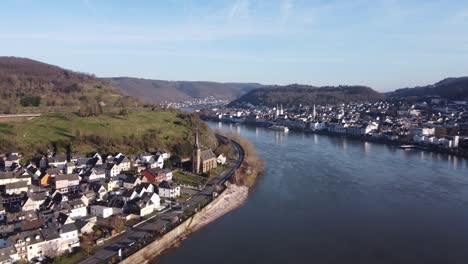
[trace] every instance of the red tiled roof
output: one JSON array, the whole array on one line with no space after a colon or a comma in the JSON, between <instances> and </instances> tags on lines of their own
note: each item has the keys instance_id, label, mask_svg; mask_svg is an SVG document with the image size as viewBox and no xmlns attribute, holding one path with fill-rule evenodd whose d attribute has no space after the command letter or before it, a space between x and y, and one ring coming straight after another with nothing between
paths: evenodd
<instances>
[{"instance_id":1,"label":"red tiled roof","mask_svg":"<svg viewBox=\"0 0 468 264\"><path fill-rule=\"evenodd\" d=\"M145 170L140 173L150 182L156 182L156 178L151 171L147 170Z\"/></svg>"}]
</instances>

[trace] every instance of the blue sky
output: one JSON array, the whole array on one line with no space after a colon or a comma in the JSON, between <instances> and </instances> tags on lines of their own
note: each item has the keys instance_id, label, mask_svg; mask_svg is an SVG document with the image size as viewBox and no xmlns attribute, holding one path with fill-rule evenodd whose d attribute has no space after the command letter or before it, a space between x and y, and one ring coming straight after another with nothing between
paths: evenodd
<instances>
[{"instance_id":1,"label":"blue sky","mask_svg":"<svg viewBox=\"0 0 468 264\"><path fill-rule=\"evenodd\" d=\"M168 0L143 1L131 0L0 0L0 55L32 58L78 71L93 73L99 76L127 76L160 79L253 82L268 84L282 84L297 83L319 85L362 84L383 91L404 87L429 84L444 78L468 75L468 0L403 0Z\"/></svg>"}]
</instances>

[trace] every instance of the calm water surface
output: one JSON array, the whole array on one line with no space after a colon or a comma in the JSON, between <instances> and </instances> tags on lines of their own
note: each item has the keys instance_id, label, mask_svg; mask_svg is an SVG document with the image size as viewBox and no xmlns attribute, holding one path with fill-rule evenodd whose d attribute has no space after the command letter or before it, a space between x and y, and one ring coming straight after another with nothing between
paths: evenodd
<instances>
[{"instance_id":1,"label":"calm water surface","mask_svg":"<svg viewBox=\"0 0 468 264\"><path fill-rule=\"evenodd\" d=\"M210 127L237 131L254 143L260 156L266 163L266 173L259 181L245 205L191 236L178 248L171 250L158 259L155 263L205 263L373 263L468 263L468 160L440 154L418 151L405 151L391 146L295 132L284 133L261 128L211 123Z\"/></svg>"}]
</instances>

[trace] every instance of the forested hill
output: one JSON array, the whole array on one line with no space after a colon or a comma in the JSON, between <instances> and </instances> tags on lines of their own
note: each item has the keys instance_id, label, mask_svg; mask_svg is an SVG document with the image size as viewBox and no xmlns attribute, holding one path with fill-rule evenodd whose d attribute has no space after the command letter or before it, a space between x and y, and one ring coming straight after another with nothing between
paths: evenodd
<instances>
[{"instance_id":1,"label":"forested hill","mask_svg":"<svg viewBox=\"0 0 468 264\"><path fill-rule=\"evenodd\" d=\"M468 100L468 77L460 77L458 78L448 78L441 81L433 85L424 86L412 88L405 88L394 91L386 94L387 96L397 98L417 97L438 96L448 99L455 100Z\"/></svg>"},{"instance_id":2,"label":"forested hill","mask_svg":"<svg viewBox=\"0 0 468 264\"><path fill-rule=\"evenodd\" d=\"M121 92L106 82L99 79L91 75L75 72L55 66L26 58L8 57L0 57L0 113L14 113L25 107L69 107L100 103L103 105L111 105L120 104L123 100L127 100Z\"/></svg>"},{"instance_id":3,"label":"forested hill","mask_svg":"<svg viewBox=\"0 0 468 264\"><path fill-rule=\"evenodd\" d=\"M256 88L262 87L262 85L254 83L222 83L212 82L190 81L172 81L156 80L125 77L116 77L114 78L104 78L104 80L108 81L113 85L121 90L124 94L140 98L152 103L175 102L179 102L199 98L205 98L209 96L213 96L217 99L224 100L233 100L250 91Z\"/></svg>"},{"instance_id":4,"label":"forested hill","mask_svg":"<svg viewBox=\"0 0 468 264\"><path fill-rule=\"evenodd\" d=\"M281 103L284 106L295 106L300 104L304 105L321 104L332 104L362 101L373 101L383 98L383 95L368 87L362 86L348 86L326 87L318 87L293 84L295 85L281 86L272 86L256 89L246 94L230 103L229 106L233 107L238 106L244 106L248 104L274 106Z\"/></svg>"}]
</instances>

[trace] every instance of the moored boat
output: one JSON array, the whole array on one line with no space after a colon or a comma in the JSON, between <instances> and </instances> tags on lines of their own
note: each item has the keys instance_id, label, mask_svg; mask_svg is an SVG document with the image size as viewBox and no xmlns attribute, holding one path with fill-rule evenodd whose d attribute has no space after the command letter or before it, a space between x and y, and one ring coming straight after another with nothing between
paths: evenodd
<instances>
[{"instance_id":1,"label":"moored boat","mask_svg":"<svg viewBox=\"0 0 468 264\"><path fill-rule=\"evenodd\" d=\"M269 128L277 131L281 131L288 132L289 130L289 128L285 126L273 125L274 126L270 126Z\"/></svg>"}]
</instances>

